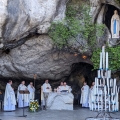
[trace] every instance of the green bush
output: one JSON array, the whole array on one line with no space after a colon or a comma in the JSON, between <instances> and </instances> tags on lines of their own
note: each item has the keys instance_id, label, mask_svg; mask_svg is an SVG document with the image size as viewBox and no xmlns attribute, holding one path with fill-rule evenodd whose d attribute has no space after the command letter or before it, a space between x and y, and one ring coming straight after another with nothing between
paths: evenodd
<instances>
[{"instance_id":1,"label":"green bush","mask_svg":"<svg viewBox=\"0 0 120 120\"><path fill-rule=\"evenodd\" d=\"M78 34L82 36L82 40L86 40L88 44L89 48L90 47L93 51L96 45L96 41L97 37L101 37L103 35L104 31L104 25L102 24L94 24L90 15L89 14L90 10L89 6L82 5L84 6L78 6L74 7L72 6L68 6L66 12L66 18L61 22L53 22L49 30L49 35L52 39L54 43L58 48L62 48L68 45L69 41L69 40L73 39L71 40L75 41ZM86 47L85 45L84 47Z\"/></svg>"}]
</instances>

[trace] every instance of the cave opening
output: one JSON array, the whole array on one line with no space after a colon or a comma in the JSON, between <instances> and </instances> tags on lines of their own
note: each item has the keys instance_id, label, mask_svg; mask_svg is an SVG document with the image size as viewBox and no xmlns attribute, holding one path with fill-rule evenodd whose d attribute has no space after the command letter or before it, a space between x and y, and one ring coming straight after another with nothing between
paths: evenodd
<instances>
[{"instance_id":1,"label":"cave opening","mask_svg":"<svg viewBox=\"0 0 120 120\"><path fill-rule=\"evenodd\" d=\"M69 85L72 87L72 92L74 96L74 105L79 105L80 103L81 88L83 86L83 82L86 81L89 87L90 85L91 87L92 82L94 81L91 76L91 72L93 68L94 67L90 64L81 62L80 63L76 63L72 64L71 69L71 73L68 77L67 79L66 77L66 81L68 84Z\"/></svg>"},{"instance_id":2,"label":"cave opening","mask_svg":"<svg viewBox=\"0 0 120 120\"><path fill-rule=\"evenodd\" d=\"M106 11L104 19L104 23L108 28L111 33L111 19L114 14L114 10L117 10L120 17L120 9L119 9L116 7L112 5L106 5L106 10L104 11Z\"/></svg>"}]
</instances>

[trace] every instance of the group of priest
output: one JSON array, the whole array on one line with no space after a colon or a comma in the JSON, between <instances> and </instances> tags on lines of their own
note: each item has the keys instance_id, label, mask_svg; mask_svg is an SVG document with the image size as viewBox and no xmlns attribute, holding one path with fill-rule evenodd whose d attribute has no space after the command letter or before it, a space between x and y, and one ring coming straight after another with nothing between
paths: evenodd
<instances>
[{"instance_id":1,"label":"group of priest","mask_svg":"<svg viewBox=\"0 0 120 120\"><path fill-rule=\"evenodd\" d=\"M34 89L33 84L31 81L30 84L27 86L25 86L25 81L22 81L20 85L18 87L17 93L17 97L18 107L25 107L29 106L30 100L34 100L34 96L35 88ZM16 103L16 99L14 89L11 85L12 85L12 80L9 80L9 81L6 86L5 90L4 103L4 111L14 111L15 109ZM30 93L28 94L20 93L20 91L27 91Z\"/></svg>"},{"instance_id":2,"label":"group of priest","mask_svg":"<svg viewBox=\"0 0 120 120\"><path fill-rule=\"evenodd\" d=\"M86 84L88 83L84 81L83 86L81 89L81 93L80 104L82 104L82 107L89 107L91 111L92 105L92 96L94 96L94 88L95 82L92 82L92 85L90 87Z\"/></svg>"},{"instance_id":3,"label":"group of priest","mask_svg":"<svg viewBox=\"0 0 120 120\"><path fill-rule=\"evenodd\" d=\"M33 100L34 100L35 93L35 89L32 82L29 82L31 83L27 86L25 86L25 81L22 81L20 85L18 86L17 95L17 101L15 95L14 88L12 88L12 80L9 80L9 81L6 86L5 90L4 103L4 111L13 111L15 110L16 102L16 100L18 104L18 108L25 107L29 106L30 101ZM45 80L45 82L41 87L41 102L43 102L43 106L44 104L46 110L47 107L47 100L50 92L52 92L52 90L51 85L50 85L48 80ZM71 87L66 84L66 82L61 82L59 87L58 85L58 88L54 89L54 92L60 93L61 92L69 92L67 93L71 92Z\"/></svg>"}]
</instances>

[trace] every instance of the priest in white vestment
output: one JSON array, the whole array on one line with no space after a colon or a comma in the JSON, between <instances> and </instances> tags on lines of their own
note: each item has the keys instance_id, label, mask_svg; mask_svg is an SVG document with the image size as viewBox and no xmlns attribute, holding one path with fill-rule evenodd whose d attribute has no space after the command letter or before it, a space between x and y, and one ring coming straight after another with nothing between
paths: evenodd
<instances>
[{"instance_id":1,"label":"priest in white vestment","mask_svg":"<svg viewBox=\"0 0 120 120\"><path fill-rule=\"evenodd\" d=\"M49 83L48 82L50 81L46 80L45 81L45 82L42 87L43 89L43 94L45 102L45 109L47 109L47 101L49 94L51 91L51 87Z\"/></svg>"},{"instance_id":2,"label":"priest in white vestment","mask_svg":"<svg viewBox=\"0 0 120 120\"><path fill-rule=\"evenodd\" d=\"M25 85L25 81L22 81L20 85L18 87L17 95L18 107L23 107L27 107L29 104L29 94L20 94L19 91L22 90L28 90L26 86ZM23 99L24 101L24 106L23 105Z\"/></svg>"},{"instance_id":3,"label":"priest in white vestment","mask_svg":"<svg viewBox=\"0 0 120 120\"><path fill-rule=\"evenodd\" d=\"M69 94L72 90L70 85L69 87L66 82L64 82L63 85L62 89L68 92Z\"/></svg>"},{"instance_id":4,"label":"priest in white vestment","mask_svg":"<svg viewBox=\"0 0 120 120\"><path fill-rule=\"evenodd\" d=\"M114 15L112 16L111 23L111 30L112 38L119 38L120 36L119 34L120 30L120 18L116 9L114 12Z\"/></svg>"},{"instance_id":5,"label":"priest in white vestment","mask_svg":"<svg viewBox=\"0 0 120 120\"><path fill-rule=\"evenodd\" d=\"M92 85L89 92L89 106L90 110L94 110L92 109L96 107L94 105L93 107L93 102L95 102L95 95L94 91L95 87L94 88L95 82L92 82Z\"/></svg>"},{"instance_id":6,"label":"priest in white vestment","mask_svg":"<svg viewBox=\"0 0 120 120\"><path fill-rule=\"evenodd\" d=\"M45 102L43 92L43 86L41 86L41 105L43 109L43 106L45 106Z\"/></svg>"},{"instance_id":7,"label":"priest in white vestment","mask_svg":"<svg viewBox=\"0 0 120 120\"><path fill-rule=\"evenodd\" d=\"M61 92L63 89L63 81L62 83L61 81L60 86L58 86L57 91L57 92Z\"/></svg>"},{"instance_id":8,"label":"priest in white vestment","mask_svg":"<svg viewBox=\"0 0 120 120\"><path fill-rule=\"evenodd\" d=\"M29 103L30 101L30 100L34 100L35 94L35 89L33 85L33 82L29 82L31 83L27 86L29 93L30 91L29 98Z\"/></svg>"},{"instance_id":9,"label":"priest in white vestment","mask_svg":"<svg viewBox=\"0 0 120 120\"><path fill-rule=\"evenodd\" d=\"M12 83L12 80L9 80L9 83L7 83L5 91L4 102L4 111L11 111L15 110L16 101L15 96L15 94L13 88L11 87Z\"/></svg>"},{"instance_id":10,"label":"priest in white vestment","mask_svg":"<svg viewBox=\"0 0 120 120\"><path fill-rule=\"evenodd\" d=\"M89 85L88 87L87 82L84 82L84 85L81 89L81 97L80 104L82 104L82 107L89 107L88 103L89 101L88 102L89 98Z\"/></svg>"}]
</instances>

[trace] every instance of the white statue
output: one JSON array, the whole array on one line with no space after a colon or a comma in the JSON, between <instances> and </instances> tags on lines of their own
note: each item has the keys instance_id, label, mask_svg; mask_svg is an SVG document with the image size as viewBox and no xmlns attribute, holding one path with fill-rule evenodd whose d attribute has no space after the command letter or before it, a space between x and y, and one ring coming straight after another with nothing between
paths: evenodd
<instances>
[{"instance_id":1,"label":"white statue","mask_svg":"<svg viewBox=\"0 0 120 120\"><path fill-rule=\"evenodd\" d=\"M114 15L112 16L111 23L111 30L112 38L119 38L120 34L119 36L120 26L120 18L116 9L114 12Z\"/></svg>"}]
</instances>

